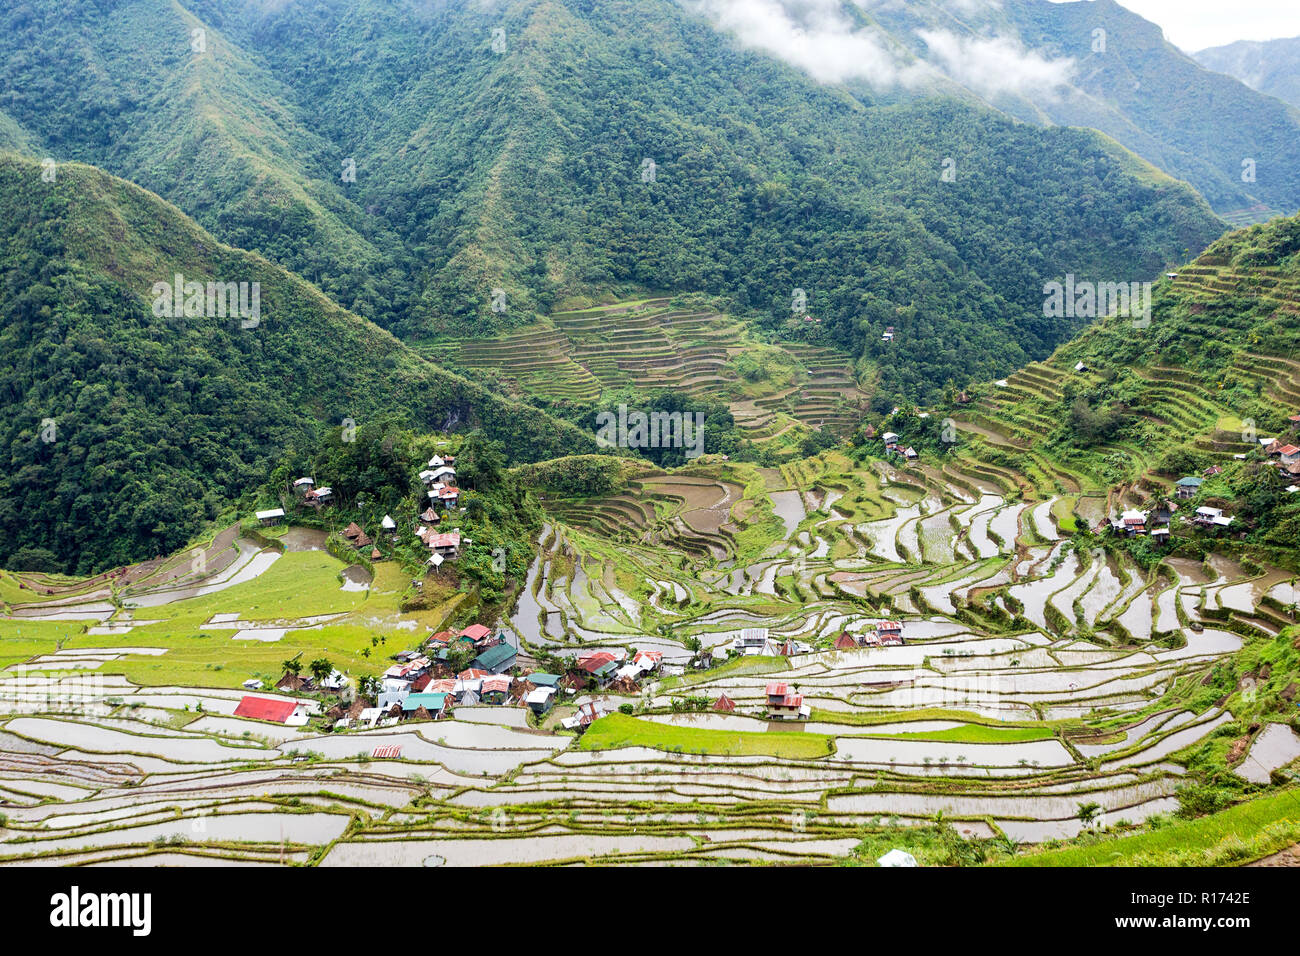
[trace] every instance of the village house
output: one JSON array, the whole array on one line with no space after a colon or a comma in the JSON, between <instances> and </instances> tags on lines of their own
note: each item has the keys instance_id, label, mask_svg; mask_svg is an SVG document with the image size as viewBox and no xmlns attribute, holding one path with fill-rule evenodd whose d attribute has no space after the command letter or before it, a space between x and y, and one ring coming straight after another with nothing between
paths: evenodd
<instances>
[{"instance_id":1,"label":"village house","mask_svg":"<svg viewBox=\"0 0 1300 956\"><path fill-rule=\"evenodd\" d=\"M659 667L663 656L661 652L652 652L640 651L632 659L617 669L615 678L619 680L635 681L640 679L643 675L651 673Z\"/></svg>"},{"instance_id":2,"label":"village house","mask_svg":"<svg viewBox=\"0 0 1300 956\"><path fill-rule=\"evenodd\" d=\"M445 560L454 560L459 557L459 550L461 546L461 535L459 531L431 534L427 536L426 543L432 553L428 562L436 567L441 565Z\"/></svg>"},{"instance_id":3,"label":"village house","mask_svg":"<svg viewBox=\"0 0 1300 956\"><path fill-rule=\"evenodd\" d=\"M505 703L510 691L512 681L507 675L495 675L482 680L480 688L480 702L484 704L499 705Z\"/></svg>"},{"instance_id":4,"label":"village house","mask_svg":"<svg viewBox=\"0 0 1300 956\"><path fill-rule=\"evenodd\" d=\"M278 524L284 520L285 516L285 512L283 508L277 508L255 512L255 517L261 525L266 526Z\"/></svg>"},{"instance_id":5,"label":"village house","mask_svg":"<svg viewBox=\"0 0 1300 956\"><path fill-rule=\"evenodd\" d=\"M718 698L711 707L714 711L722 713L731 713L735 711L736 707L735 702L723 692Z\"/></svg>"},{"instance_id":6,"label":"village house","mask_svg":"<svg viewBox=\"0 0 1300 956\"><path fill-rule=\"evenodd\" d=\"M833 645L836 650L849 650L856 649L858 645L857 641L847 631L843 631L835 640Z\"/></svg>"},{"instance_id":7,"label":"village house","mask_svg":"<svg viewBox=\"0 0 1300 956\"><path fill-rule=\"evenodd\" d=\"M436 483L426 492L431 504L441 504L445 510L451 510L458 502L460 491L456 488L447 486L440 483Z\"/></svg>"},{"instance_id":8,"label":"village house","mask_svg":"<svg viewBox=\"0 0 1300 956\"><path fill-rule=\"evenodd\" d=\"M774 720L792 720L805 719L810 716L810 706L804 704L802 695L794 691L791 685L784 682L768 682L765 689L767 718Z\"/></svg>"},{"instance_id":9,"label":"village house","mask_svg":"<svg viewBox=\"0 0 1300 956\"><path fill-rule=\"evenodd\" d=\"M276 689L286 693L313 693L316 688L311 678L286 672L275 685Z\"/></svg>"},{"instance_id":10,"label":"village house","mask_svg":"<svg viewBox=\"0 0 1300 956\"><path fill-rule=\"evenodd\" d=\"M1195 497L1203 483L1204 479L1194 476L1186 476L1179 479L1176 485L1176 494L1179 499L1189 499Z\"/></svg>"},{"instance_id":11,"label":"village house","mask_svg":"<svg viewBox=\"0 0 1300 956\"><path fill-rule=\"evenodd\" d=\"M408 695L401 705L403 719L424 719L437 720L450 716L451 710L450 694L442 693L421 693Z\"/></svg>"},{"instance_id":12,"label":"village house","mask_svg":"<svg viewBox=\"0 0 1300 956\"><path fill-rule=\"evenodd\" d=\"M575 714L561 721L561 726L566 729L583 731L596 720L612 712L614 708L610 702L602 699L584 702L580 703Z\"/></svg>"},{"instance_id":13,"label":"village house","mask_svg":"<svg viewBox=\"0 0 1300 956\"><path fill-rule=\"evenodd\" d=\"M517 659L517 649L507 641L503 640L482 651L471 663L471 667L495 674L499 674L508 671L514 667Z\"/></svg>"},{"instance_id":14,"label":"village house","mask_svg":"<svg viewBox=\"0 0 1300 956\"><path fill-rule=\"evenodd\" d=\"M1210 528L1225 528L1232 524L1233 518L1225 515L1221 509L1206 507L1196 508L1196 512L1193 519L1194 523L1200 526Z\"/></svg>"},{"instance_id":15,"label":"village house","mask_svg":"<svg viewBox=\"0 0 1300 956\"><path fill-rule=\"evenodd\" d=\"M768 629L764 627L744 628L733 642L732 650L742 656L754 655L773 656L780 656L782 652L782 643L770 638Z\"/></svg>"},{"instance_id":16,"label":"village house","mask_svg":"<svg viewBox=\"0 0 1300 956\"><path fill-rule=\"evenodd\" d=\"M331 487L327 486L308 491L304 497L304 503L313 505L318 507L324 505L332 503L334 495Z\"/></svg>"},{"instance_id":17,"label":"village house","mask_svg":"<svg viewBox=\"0 0 1300 956\"><path fill-rule=\"evenodd\" d=\"M1276 456L1282 465L1294 465L1300 463L1300 447L1292 444L1281 445L1277 451Z\"/></svg>"},{"instance_id":18,"label":"village house","mask_svg":"<svg viewBox=\"0 0 1300 956\"><path fill-rule=\"evenodd\" d=\"M598 686L605 687L615 676L622 658L609 651L599 651L579 657L575 669L578 673L596 681Z\"/></svg>"},{"instance_id":19,"label":"village house","mask_svg":"<svg viewBox=\"0 0 1300 956\"><path fill-rule=\"evenodd\" d=\"M552 708L557 692L556 686L538 686L528 692L524 699L525 703L533 713L539 716L548 712Z\"/></svg>"},{"instance_id":20,"label":"village house","mask_svg":"<svg viewBox=\"0 0 1300 956\"><path fill-rule=\"evenodd\" d=\"M314 487L314 480L309 477L303 477L295 480L292 484L293 490L298 493L303 494L310 490Z\"/></svg>"},{"instance_id":21,"label":"village house","mask_svg":"<svg viewBox=\"0 0 1300 956\"><path fill-rule=\"evenodd\" d=\"M889 620L877 622L874 629L874 635L879 646L892 646L904 644L902 623Z\"/></svg>"},{"instance_id":22,"label":"village house","mask_svg":"<svg viewBox=\"0 0 1300 956\"><path fill-rule=\"evenodd\" d=\"M356 522L352 522L342 531L342 536L355 548L359 549L373 546L373 541Z\"/></svg>"},{"instance_id":23,"label":"village house","mask_svg":"<svg viewBox=\"0 0 1300 956\"><path fill-rule=\"evenodd\" d=\"M1135 509L1131 509L1122 512L1119 518L1111 522L1114 530L1129 537L1147 534L1148 512Z\"/></svg>"},{"instance_id":24,"label":"village house","mask_svg":"<svg viewBox=\"0 0 1300 956\"><path fill-rule=\"evenodd\" d=\"M287 726L304 726L308 721L308 704L305 702L248 696L243 696L234 712L234 716L277 723Z\"/></svg>"}]
</instances>

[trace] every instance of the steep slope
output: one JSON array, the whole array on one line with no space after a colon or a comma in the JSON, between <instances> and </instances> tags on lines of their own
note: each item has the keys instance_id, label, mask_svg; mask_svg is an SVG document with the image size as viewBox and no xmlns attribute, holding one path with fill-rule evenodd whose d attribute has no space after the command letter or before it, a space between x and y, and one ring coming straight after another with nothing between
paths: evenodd
<instances>
[{"instance_id":1,"label":"steep slope","mask_svg":"<svg viewBox=\"0 0 1300 956\"><path fill-rule=\"evenodd\" d=\"M1240 528L1261 544L1293 549L1300 540L1300 496L1285 491L1300 475L1265 466L1257 439L1273 437L1300 444L1300 318L1300 216L1239 230L1213 243L1199 259L1157 284L1149 326L1116 316L1096 323L1045 362L1032 365L999 383L970 389L970 404L950 410L964 439L960 457L969 462L1031 474L1034 493L1044 496L1119 486L1110 493L1112 505L1136 506L1173 494L1175 481L1186 475L1210 476L1202 492L1222 503L1233 502Z\"/></svg>"},{"instance_id":2,"label":"steep slope","mask_svg":"<svg viewBox=\"0 0 1300 956\"><path fill-rule=\"evenodd\" d=\"M238 495L265 480L266 465L291 445L309 446L323 426L395 414L426 430L480 426L516 460L532 460L596 447L591 437L532 408L508 403L418 357L386 332L338 307L314 287L259 256L221 245L176 209L138 187L78 163L61 165L55 183L43 182L38 161L0 156L0 352L5 358L0 384L4 413L0 433L0 564L27 547L45 548L67 567L87 571L174 549ZM178 273L187 281L246 283L247 316L220 315L200 297L200 313L174 319L160 313L155 283L173 284ZM253 315L253 283L258 283L260 314Z\"/></svg>"},{"instance_id":3,"label":"steep slope","mask_svg":"<svg viewBox=\"0 0 1300 956\"><path fill-rule=\"evenodd\" d=\"M1241 41L1223 46L1206 49L1194 54L1194 59L1208 69L1232 76L1254 89L1300 107L1300 37L1265 41Z\"/></svg>"},{"instance_id":4,"label":"steep slope","mask_svg":"<svg viewBox=\"0 0 1300 956\"><path fill-rule=\"evenodd\" d=\"M310 111L298 109L292 89L276 81L256 60L174 0L130 0L72 5L44 1L7 6L0 13L0 107L45 143L51 157L94 164L154 191L175 204L226 243L258 251L311 280L346 307L390 326L406 294L407 277L390 269L395 241L348 198L341 176L344 157L311 129Z\"/></svg>"},{"instance_id":5,"label":"steep slope","mask_svg":"<svg viewBox=\"0 0 1300 956\"><path fill-rule=\"evenodd\" d=\"M357 202L384 217L422 264L423 301L397 327L407 337L495 333L607 291L699 291L728 296L740 313L762 313L773 327L864 356L863 375L891 395L924 397L949 379L1004 372L1060 343L1073 329L1037 316L1042 277L1055 273L1146 276L1211 240L1222 228L1190 191L1090 133L1019 125L979 104L949 98L896 103L819 82L766 56L740 50L676 0L555 0L449 6L352 0L266 6L234 0L194 0L195 13L250 50L310 108L319 132L358 160ZM803 290L821 325L811 333L791 316L795 290ZM869 347L892 324L909 344L884 355ZM953 182L941 181L946 158L960 171ZM502 311L490 308L493 288L506 292ZM495 29L504 30L500 53L492 50Z\"/></svg>"},{"instance_id":6,"label":"steep slope","mask_svg":"<svg viewBox=\"0 0 1300 956\"><path fill-rule=\"evenodd\" d=\"M1203 68L1164 39L1161 29L1112 0L1062 3L1039 0L954 5L937 0L868 0L864 4L875 24L914 55L935 61L952 81L962 83L1001 109L1027 121L1089 127L1100 130L1170 174L1195 186L1218 212L1248 221L1300 210L1300 111L1254 91L1239 81ZM1015 54L1021 50L1059 68L1059 84L1014 84L1016 73L1034 62ZM1255 162L1249 175L1242 166L1247 158ZM1004 41L1004 47L992 45L990 37ZM1013 79L997 80L999 69Z\"/></svg>"}]
</instances>

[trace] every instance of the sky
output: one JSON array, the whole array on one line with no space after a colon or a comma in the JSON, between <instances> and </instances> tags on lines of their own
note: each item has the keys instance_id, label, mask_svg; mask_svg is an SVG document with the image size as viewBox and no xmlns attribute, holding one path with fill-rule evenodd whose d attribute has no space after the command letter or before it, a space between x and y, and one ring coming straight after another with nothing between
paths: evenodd
<instances>
[{"instance_id":1,"label":"sky","mask_svg":"<svg viewBox=\"0 0 1300 956\"><path fill-rule=\"evenodd\" d=\"M1300 0L1155 0L1117 0L1121 5L1160 26L1168 40L1186 52L1195 52L1208 47L1224 45L1239 40L1262 40L1300 36Z\"/></svg>"}]
</instances>

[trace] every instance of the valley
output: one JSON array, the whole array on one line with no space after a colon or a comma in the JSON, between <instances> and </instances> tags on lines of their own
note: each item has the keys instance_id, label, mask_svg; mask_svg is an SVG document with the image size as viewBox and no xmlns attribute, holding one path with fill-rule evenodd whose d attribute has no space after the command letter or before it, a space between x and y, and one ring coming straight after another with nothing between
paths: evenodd
<instances>
[{"instance_id":1,"label":"valley","mask_svg":"<svg viewBox=\"0 0 1300 956\"><path fill-rule=\"evenodd\" d=\"M836 862L884 841L912 847L923 862L1021 860L1027 848L1173 816L1193 765L1239 749L1232 772L1252 786L1299 754L1284 723L1279 749L1233 729L1244 693L1237 667L1295 686L1296 651L1278 640L1295 605L1295 572L1213 556L1202 562L1171 558L1152 573L1099 540L1091 546L1062 532L1058 517L1105 509L1099 494L1021 498L972 464L898 466L833 450L778 469L714 462L633 478L619 495L591 500L546 499L537 556L504 631L519 653L519 674L566 659L569 674L591 655L660 655L641 678L560 690L559 704L537 721L524 706L457 705L452 719L322 733L336 718L284 727L236 716L243 680L259 674L269 685L290 649L322 654L353 675L381 667L381 655L426 644L451 611L401 612L392 563L354 589L318 536L291 531L248 539L228 528L201 551L89 581L5 575L3 760L0 789L8 803L0 850L5 862L316 864L601 863ZM772 681L795 688L810 712L798 723L764 719ZM560 723L590 700L612 711L575 736ZM902 644L860 644L885 617L902 623ZM289 696L319 714L319 695ZM1267 834L1259 855L1281 848Z\"/></svg>"},{"instance_id":2,"label":"valley","mask_svg":"<svg viewBox=\"0 0 1300 956\"><path fill-rule=\"evenodd\" d=\"M0 9L0 869L32 892L34 868L681 867L998 868L989 900L1059 901L1056 881L1022 896L1012 879L1020 867L1292 867L1300 858L1300 121L1292 39L1233 43L1192 56L1165 37L1200 23L1195 3L1160 25L1111 0L452 0L27 0ZM1120 880L1086 885L1079 921L1111 919ZM157 912L193 932L190 885L169 879ZM287 909L262 905L283 936Z\"/></svg>"}]
</instances>

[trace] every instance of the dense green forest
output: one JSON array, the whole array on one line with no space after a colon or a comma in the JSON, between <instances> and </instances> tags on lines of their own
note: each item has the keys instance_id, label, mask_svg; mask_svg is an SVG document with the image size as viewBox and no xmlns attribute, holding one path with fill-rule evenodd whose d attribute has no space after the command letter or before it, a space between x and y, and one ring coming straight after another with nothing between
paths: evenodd
<instances>
[{"instance_id":1,"label":"dense green forest","mask_svg":"<svg viewBox=\"0 0 1300 956\"><path fill-rule=\"evenodd\" d=\"M499 331L566 303L619 290L702 291L728 298L736 311L857 354L889 393L925 400L947 381L1000 375L1058 345L1078 327L1041 318L1041 284L1066 273L1120 280L1145 278L1197 251L1223 229L1196 194L1095 133L1020 124L968 97L901 101L862 89L820 85L797 68L737 47L672 0L553 0L488 7L347 0L270 7L241 0L87 2L69 10L51 0L30 0L0 13L0 104L44 151L104 166L162 194L226 242L260 252L314 282L345 307L409 339ZM794 290L803 289L820 326L789 322ZM886 326L901 328L900 347L886 354L876 346ZM946 159L956 164L953 182L940 181ZM504 30L500 53L493 50L492 30Z\"/></svg>"},{"instance_id":2,"label":"dense green forest","mask_svg":"<svg viewBox=\"0 0 1300 956\"><path fill-rule=\"evenodd\" d=\"M419 358L388 333L343 310L311 286L265 259L221 245L178 211L142 189L89 167L63 164L48 184L38 162L0 156L0 350L5 356L0 383L6 414L0 429L0 565L86 572L171 551L261 483L284 448L311 444L324 428L395 414L418 429L453 431L479 426L510 460L528 461L596 448L592 436L529 406L511 404ZM151 308L154 282L171 282L177 272L192 280L259 283L261 314L254 328L235 316L166 318Z\"/></svg>"}]
</instances>

